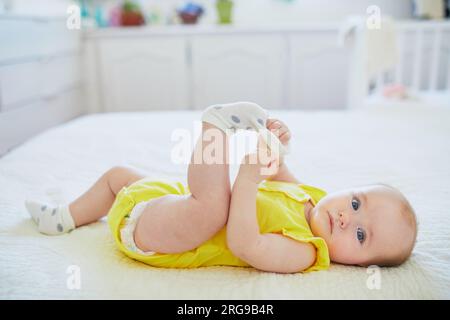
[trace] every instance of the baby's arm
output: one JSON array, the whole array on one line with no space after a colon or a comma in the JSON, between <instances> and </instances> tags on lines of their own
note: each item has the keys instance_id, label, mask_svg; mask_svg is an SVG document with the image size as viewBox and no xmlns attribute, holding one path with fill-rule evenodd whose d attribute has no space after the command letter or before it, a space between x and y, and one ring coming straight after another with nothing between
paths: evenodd
<instances>
[{"instance_id":1,"label":"baby's arm","mask_svg":"<svg viewBox=\"0 0 450 320\"><path fill-rule=\"evenodd\" d=\"M286 164L283 161L280 166L278 171L277 174L267 179L268 180L280 181L289 182L293 183L300 184L300 182L290 171Z\"/></svg>"},{"instance_id":2,"label":"baby's arm","mask_svg":"<svg viewBox=\"0 0 450 320\"><path fill-rule=\"evenodd\" d=\"M292 273L304 270L314 263L316 256L316 252L314 248L311 244L299 242L279 234L267 233L262 235L260 232L256 214L256 197L259 183L264 177L260 174L261 164L248 164L248 155L246 161L241 167L233 187L227 226L227 243L230 250L238 257L252 266L263 271L286 273Z\"/></svg>"},{"instance_id":3,"label":"baby's arm","mask_svg":"<svg viewBox=\"0 0 450 320\"><path fill-rule=\"evenodd\" d=\"M266 127L276 136L277 136L281 143L286 146L288 145L291 138L291 134L289 129L285 123L277 119L272 118L267 120ZM268 178L268 180L282 181L287 182L295 183L299 184L300 182L290 171L284 161L282 156L280 160L280 165L277 173L274 175Z\"/></svg>"}]
</instances>

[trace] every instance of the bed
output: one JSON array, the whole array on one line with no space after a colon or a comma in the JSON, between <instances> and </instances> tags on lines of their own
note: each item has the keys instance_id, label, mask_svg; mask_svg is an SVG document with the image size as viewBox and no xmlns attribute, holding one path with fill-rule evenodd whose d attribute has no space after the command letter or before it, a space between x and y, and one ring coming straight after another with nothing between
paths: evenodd
<instances>
[{"instance_id":1,"label":"bed","mask_svg":"<svg viewBox=\"0 0 450 320\"><path fill-rule=\"evenodd\" d=\"M419 226L417 244L411 259L400 267L378 269L379 286L370 285L374 274L365 268L333 264L329 271L289 275L265 273L249 268L213 267L190 270L158 269L130 260L116 249L105 220L83 227L63 236L51 237L39 234L24 208L23 201L27 196L57 203L68 201L86 189L104 171L114 165L128 165L147 172L150 177L172 179L185 182L186 163L171 163L172 133L174 129L192 130L200 115L198 111L99 114L84 116L49 130L18 147L0 159L0 299L353 299L450 299L450 120L450 109L411 104L349 111L326 111L310 112L278 110L270 114L285 120L293 131L292 152L286 160L301 180L331 191L342 188L376 182L385 182L401 188L417 211ZM231 170L233 179L238 166L232 165Z\"/></svg>"}]
</instances>

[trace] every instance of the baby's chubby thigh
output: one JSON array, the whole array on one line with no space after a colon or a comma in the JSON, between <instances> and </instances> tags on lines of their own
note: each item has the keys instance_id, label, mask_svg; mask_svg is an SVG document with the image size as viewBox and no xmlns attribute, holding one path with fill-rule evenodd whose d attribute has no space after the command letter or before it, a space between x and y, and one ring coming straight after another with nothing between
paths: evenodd
<instances>
[{"instance_id":1,"label":"baby's chubby thigh","mask_svg":"<svg viewBox=\"0 0 450 320\"><path fill-rule=\"evenodd\" d=\"M228 212L210 212L217 211L217 206L201 203L189 194L184 195L169 194L150 200L137 222L134 237L135 242L138 248L145 252L150 251L160 253L172 254L185 252L193 249L197 247L214 236L217 232L221 230L226 223Z\"/></svg>"}]
</instances>

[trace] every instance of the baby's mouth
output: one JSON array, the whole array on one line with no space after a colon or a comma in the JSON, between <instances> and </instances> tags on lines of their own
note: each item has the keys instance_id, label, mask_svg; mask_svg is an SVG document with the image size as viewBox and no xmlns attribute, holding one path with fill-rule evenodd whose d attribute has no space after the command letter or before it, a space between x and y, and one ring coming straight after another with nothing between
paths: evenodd
<instances>
[{"instance_id":1,"label":"baby's mouth","mask_svg":"<svg viewBox=\"0 0 450 320\"><path fill-rule=\"evenodd\" d=\"M330 230L330 234L334 233L333 232L333 228L334 224L333 219L329 211L327 211L328 216L329 218Z\"/></svg>"}]
</instances>

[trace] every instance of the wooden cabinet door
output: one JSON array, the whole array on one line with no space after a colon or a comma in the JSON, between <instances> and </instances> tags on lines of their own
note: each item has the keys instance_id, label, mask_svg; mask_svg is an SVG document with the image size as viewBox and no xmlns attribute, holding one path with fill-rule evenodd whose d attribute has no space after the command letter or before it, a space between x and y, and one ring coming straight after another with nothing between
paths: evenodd
<instances>
[{"instance_id":1,"label":"wooden cabinet door","mask_svg":"<svg viewBox=\"0 0 450 320\"><path fill-rule=\"evenodd\" d=\"M187 77L186 44L184 39L175 37L168 38L156 37L152 39L146 38L134 38L102 39L99 45L100 53L102 92L102 100L105 111L139 111L165 109L185 109L188 103L187 94Z\"/></svg>"}]
</instances>

